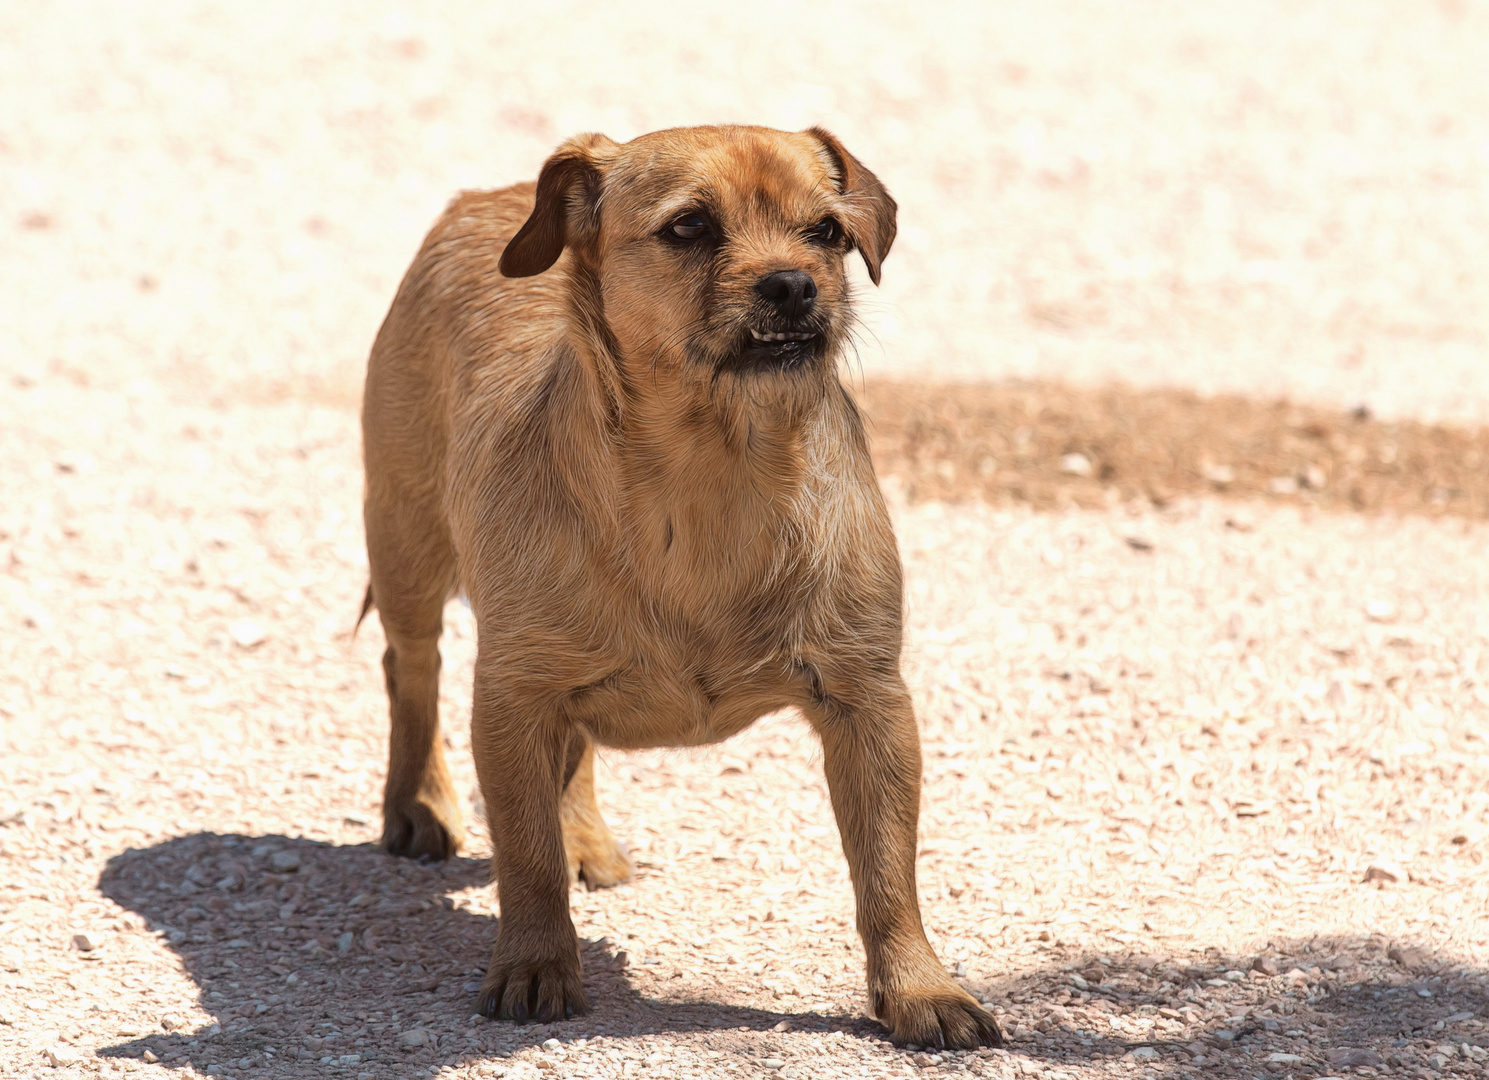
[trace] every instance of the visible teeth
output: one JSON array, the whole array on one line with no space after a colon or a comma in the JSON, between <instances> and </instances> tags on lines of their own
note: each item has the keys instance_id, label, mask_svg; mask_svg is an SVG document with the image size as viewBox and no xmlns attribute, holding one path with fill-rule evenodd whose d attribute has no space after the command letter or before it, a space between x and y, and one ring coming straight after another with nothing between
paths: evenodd
<instances>
[{"instance_id":1,"label":"visible teeth","mask_svg":"<svg viewBox=\"0 0 1489 1080\"><path fill-rule=\"evenodd\" d=\"M765 333L751 329L750 332L754 340L764 342L802 341L810 340L817 335L809 333Z\"/></svg>"}]
</instances>

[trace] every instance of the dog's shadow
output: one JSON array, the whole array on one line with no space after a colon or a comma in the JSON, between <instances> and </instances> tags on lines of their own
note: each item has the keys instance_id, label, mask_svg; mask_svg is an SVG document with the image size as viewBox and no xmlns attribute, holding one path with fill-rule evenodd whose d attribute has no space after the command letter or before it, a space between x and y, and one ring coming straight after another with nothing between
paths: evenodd
<instances>
[{"instance_id":1,"label":"dog's shadow","mask_svg":"<svg viewBox=\"0 0 1489 1080\"><path fill-rule=\"evenodd\" d=\"M472 1018L486 959L496 936L497 918L459 905L448 894L488 882L488 862L462 858L438 865L391 858L374 845L338 846L290 837L196 834L112 858L99 883L103 894L140 915L168 941L199 988L199 1004L216 1023L189 1023L99 1050L101 1056L142 1057L146 1051L164 1063L238 1073L279 1063L450 1065L473 1059L503 1057L551 1038L729 1029L768 1030L788 1018L798 1028L880 1031L871 1021L848 1021L710 1003L650 1000L633 988L618 952L606 941L584 944L585 985L593 1013L581 1024L500 1025Z\"/></svg>"}]
</instances>

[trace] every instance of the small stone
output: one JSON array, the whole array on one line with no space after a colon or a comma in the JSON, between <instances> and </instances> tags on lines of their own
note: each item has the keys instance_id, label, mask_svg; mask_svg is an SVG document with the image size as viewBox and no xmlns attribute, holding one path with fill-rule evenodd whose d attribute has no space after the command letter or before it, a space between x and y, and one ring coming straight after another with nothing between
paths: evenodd
<instances>
[{"instance_id":1,"label":"small stone","mask_svg":"<svg viewBox=\"0 0 1489 1080\"><path fill-rule=\"evenodd\" d=\"M1258 956L1253 961L1251 966L1254 971L1267 976L1276 976L1279 972L1278 964L1275 959L1267 956Z\"/></svg>"},{"instance_id":2,"label":"small stone","mask_svg":"<svg viewBox=\"0 0 1489 1080\"><path fill-rule=\"evenodd\" d=\"M100 948L103 943L103 937L95 932L84 932L73 935L72 944L79 952L90 952Z\"/></svg>"},{"instance_id":3,"label":"small stone","mask_svg":"<svg viewBox=\"0 0 1489 1080\"><path fill-rule=\"evenodd\" d=\"M1083 976L1078 973L1070 973L1069 980L1072 985L1078 989L1083 991L1089 989L1089 983Z\"/></svg>"},{"instance_id":4,"label":"small stone","mask_svg":"<svg viewBox=\"0 0 1489 1080\"><path fill-rule=\"evenodd\" d=\"M1380 861L1369 865L1362 880L1366 882L1379 881L1385 883L1399 883L1407 880L1407 873L1395 863Z\"/></svg>"},{"instance_id":5,"label":"small stone","mask_svg":"<svg viewBox=\"0 0 1489 1080\"><path fill-rule=\"evenodd\" d=\"M1060 469L1063 474L1088 477L1093 473L1093 467L1089 458L1081 453L1076 452L1063 455L1060 460Z\"/></svg>"},{"instance_id":6,"label":"small stone","mask_svg":"<svg viewBox=\"0 0 1489 1080\"><path fill-rule=\"evenodd\" d=\"M783 1019L773 1026L772 1030L778 1032L787 1032L793 1030L791 1022L788 1020Z\"/></svg>"},{"instance_id":7,"label":"small stone","mask_svg":"<svg viewBox=\"0 0 1489 1080\"><path fill-rule=\"evenodd\" d=\"M1244 981L1245 977L1245 973L1237 970L1231 970L1224 972L1222 978L1227 981L1232 982Z\"/></svg>"},{"instance_id":8,"label":"small stone","mask_svg":"<svg viewBox=\"0 0 1489 1080\"><path fill-rule=\"evenodd\" d=\"M762 1068L773 1071L778 1070L784 1067L785 1061L778 1058L771 1057L762 1059L759 1062Z\"/></svg>"},{"instance_id":9,"label":"small stone","mask_svg":"<svg viewBox=\"0 0 1489 1080\"><path fill-rule=\"evenodd\" d=\"M233 621L228 628L228 633L233 642L240 648L247 650L254 648L263 643L267 638L267 632L263 625L255 620L246 618Z\"/></svg>"},{"instance_id":10,"label":"small stone","mask_svg":"<svg viewBox=\"0 0 1489 1080\"><path fill-rule=\"evenodd\" d=\"M1297 480L1290 476L1278 476L1270 479L1267 484L1267 490L1272 494L1278 496L1289 496L1297 494L1299 487Z\"/></svg>"},{"instance_id":11,"label":"small stone","mask_svg":"<svg viewBox=\"0 0 1489 1080\"><path fill-rule=\"evenodd\" d=\"M1447 1056L1441 1053L1437 1053L1428 1058L1428 1063L1430 1067L1436 1071L1440 1072L1446 1069L1449 1060Z\"/></svg>"},{"instance_id":12,"label":"small stone","mask_svg":"<svg viewBox=\"0 0 1489 1080\"><path fill-rule=\"evenodd\" d=\"M1299 1064L1303 1062L1304 1058L1297 1054L1281 1052L1274 1052L1269 1054L1267 1060L1272 1063L1287 1064Z\"/></svg>"},{"instance_id":13,"label":"small stone","mask_svg":"<svg viewBox=\"0 0 1489 1080\"><path fill-rule=\"evenodd\" d=\"M1388 951L1387 956L1393 962L1403 967L1411 969L1420 968L1429 966L1429 957L1420 948L1392 946Z\"/></svg>"},{"instance_id":14,"label":"small stone","mask_svg":"<svg viewBox=\"0 0 1489 1080\"><path fill-rule=\"evenodd\" d=\"M1249 533L1255 530L1255 518L1249 513L1240 509L1231 511L1225 521L1226 527L1237 532Z\"/></svg>"},{"instance_id":15,"label":"small stone","mask_svg":"<svg viewBox=\"0 0 1489 1080\"><path fill-rule=\"evenodd\" d=\"M1301 485L1312 490L1322 490L1327 484L1327 474L1322 468L1315 464L1311 464L1300 470L1298 479Z\"/></svg>"},{"instance_id":16,"label":"small stone","mask_svg":"<svg viewBox=\"0 0 1489 1080\"><path fill-rule=\"evenodd\" d=\"M1365 607L1366 618L1376 622L1392 622L1396 617L1398 609L1394 603L1385 599L1378 598L1368 601Z\"/></svg>"},{"instance_id":17,"label":"small stone","mask_svg":"<svg viewBox=\"0 0 1489 1080\"><path fill-rule=\"evenodd\" d=\"M160 1022L162 1028L167 1031L172 1031L184 1026L185 1022L183 1018L176 1014L168 1013L162 1016Z\"/></svg>"},{"instance_id":18,"label":"small stone","mask_svg":"<svg viewBox=\"0 0 1489 1080\"><path fill-rule=\"evenodd\" d=\"M1232 467L1222 464L1207 465L1203 470L1205 479L1217 487L1226 488L1236 480L1236 472Z\"/></svg>"},{"instance_id":19,"label":"small stone","mask_svg":"<svg viewBox=\"0 0 1489 1080\"><path fill-rule=\"evenodd\" d=\"M270 865L275 872L286 873L297 871L302 865L299 855L293 852L277 852L270 858Z\"/></svg>"},{"instance_id":20,"label":"small stone","mask_svg":"<svg viewBox=\"0 0 1489 1080\"><path fill-rule=\"evenodd\" d=\"M1139 1046L1130 1051L1128 1056L1135 1059L1142 1060L1155 1060L1159 1058L1160 1054L1156 1048L1149 1046Z\"/></svg>"},{"instance_id":21,"label":"small stone","mask_svg":"<svg viewBox=\"0 0 1489 1080\"><path fill-rule=\"evenodd\" d=\"M363 892L359 894L351 899L348 903L349 907L356 909L367 907L374 903L376 898L372 894Z\"/></svg>"},{"instance_id":22,"label":"small stone","mask_svg":"<svg viewBox=\"0 0 1489 1080\"><path fill-rule=\"evenodd\" d=\"M1329 1064L1334 1067L1341 1068L1352 1068L1364 1066L1380 1069L1385 1063L1378 1053L1368 1048L1360 1048L1340 1047L1332 1050L1327 1055Z\"/></svg>"},{"instance_id":23,"label":"small stone","mask_svg":"<svg viewBox=\"0 0 1489 1080\"><path fill-rule=\"evenodd\" d=\"M1154 542L1150 539L1141 535L1134 534L1130 534L1123 537L1126 544L1134 550L1142 552L1150 552L1154 550L1155 546Z\"/></svg>"},{"instance_id":24,"label":"small stone","mask_svg":"<svg viewBox=\"0 0 1489 1080\"><path fill-rule=\"evenodd\" d=\"M425 1029L416 1028L402 1032L398 1038L399 1044L406 1047L420 1047L429 1045L430 1041L429 1033Z\"/></svg>"},{"instance_id":25,"label":"small stone","mask_svg":"<svg viewBox=\"0 0 1489 1080\"><path fill-rule=\"evenodd\" d=\"M52 1068L62 1068L76 1063L79 1059L75 1051L63 1046L53 1046L45 1049L42 1054Z\"/></svg>"},{"instance_id":26,"label":"small stone","mask_svg":"<svg viewBox=\"0 0 1489 1080\"><path fill-rule=\"evenodd\" d=\"M155 1063L159 1061L159 1058L148 1048L143 1051L142 1058L146 1063Z\"/></svg>"},{"instance_id":27,"label":"small stone","mask_svg":"<svg viewBox=\"0 0 1489 1080\"><path fill-rule=\"evenodd\" d=\"M354 934L350 931L345 931L337 939L337 947L338 951L344 954L350 951L353 945L355 939Z\"/></svg>"},{"instance_id":28,"label":"small stone","mask_svg":"<svg viewBox=\"0 0 1489 1080\"><path fill-rule=\"evenodd\" d=\"M542 1043L542 1047L549 1052L554 1052L562 1049L562 1044L557 1038L549 1038Z\"/></svg>"},{"instance_id":29,"label":"small stone","mask_svg":"<svg viewBox=\"0 0 1489 1080\"><path fill-rule=\"evenodd\" d=\"M1228 1029L1217 1029L1212 1033L1215 1039L1225 1042L1234 1042L1237 1036L1235 1032Z\"/></svg>"},{"instance_id":30,"label":"small stone","mask_svg":"<svg viewBox=\"0 0 1489 1080\"><path fill-rule=\"evenodd\" d=\"M968 970L966 963L962 961L958 961L954 969L954 975L958 978L966 978Z\"/></svg>"}]
</instances>

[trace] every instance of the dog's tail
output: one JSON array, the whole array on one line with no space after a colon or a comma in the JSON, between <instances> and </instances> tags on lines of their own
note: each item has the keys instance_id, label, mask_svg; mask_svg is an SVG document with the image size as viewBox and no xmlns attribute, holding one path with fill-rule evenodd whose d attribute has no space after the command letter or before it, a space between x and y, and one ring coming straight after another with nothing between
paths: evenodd
<instances>
[{"instance_id":1,"label":"dog's tail","mask_svg":"<svg viewBox=\"0 0 1489 1080\"><path fill-rule=\"evenodd\" d=\"M358 630L368 614L375 606L371 584L369 582L360 611L352 632L352 638L355 639Z\"/></svg>"}]
</instances>

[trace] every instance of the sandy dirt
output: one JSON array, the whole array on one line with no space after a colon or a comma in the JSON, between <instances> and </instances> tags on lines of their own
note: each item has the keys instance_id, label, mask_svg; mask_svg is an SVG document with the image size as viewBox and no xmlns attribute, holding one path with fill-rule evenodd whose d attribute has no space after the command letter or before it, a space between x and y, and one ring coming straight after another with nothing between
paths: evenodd
<instances>
[{"instance_id":1,"label":"sandy dirt","mask_svg":"<svg viewBox=\"0 0 1489 1080\"><path fill-rule=\"evenodd\" d=\"M1489 677L1482 434L1432 425L1489 417L1484 308L1489 11L1470 3L1119 6L1069 3L925 14L897 7L671 11L554 5L540 14L298 5L5 8L0 19L0 379L0 1075L173 1077L688 1076L1300 1077L1480 1075L1489 1056ZM1009 1047L970 1055L890 1047L867 1013L849 885L812 738L796 718L776 715L719 748L603 755L599 799L639 865L633 885L572 895L593 1014L562 1025L511 1027L471 1016L497 920L479 828L467 856L436 867L389 859L374 846L387 731L376 621L350 635L364 584L355 388L372 333L423 230L453 189L526 179L562 135L594 127L618 135L708 118L832 126L901 196L903 227L851 376L868 406L908 575L907 670L925 733L921 892L928 931L949 969L1003 1018ZM450 606L442 709L459 789L475 794L467 730L473 625Z\"/></svg>"}]
</instances>

